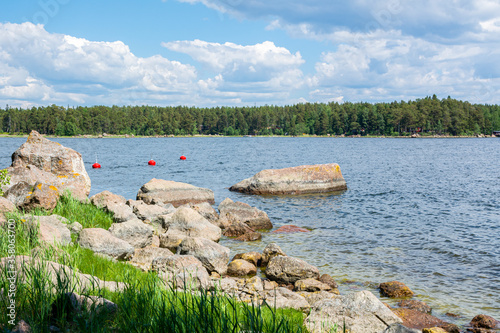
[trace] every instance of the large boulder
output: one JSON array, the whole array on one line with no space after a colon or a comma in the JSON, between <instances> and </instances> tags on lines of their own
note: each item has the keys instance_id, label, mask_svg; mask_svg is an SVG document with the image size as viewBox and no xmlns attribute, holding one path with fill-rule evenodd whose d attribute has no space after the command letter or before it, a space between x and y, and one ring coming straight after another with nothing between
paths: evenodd
<instances>
[{"instance_id":1,"label":"large boulder","mask_svg":"<svg viewBox=\"0 0 500 333\"><path fill-rule=\"evenodd\" d=\"M183 240L178 249L178 254L185 255L192 255L201 261L203 265L210 273L215 272L221 275L225 274L227 270L230 250L228 248L221 245L208 239L202 238L187 237L187 238Z\"/></svg>"},{"instance_id":2,"label":"large boulder","mask_svg":"<svg viewBox=\"0 0 500 333\"><path fill-rule=\"evenodd\" d=\"M197 187L193 185L184 183L153 178L153 179L141 187L137 195L137 200L143 200L145 203L150 204L154 202L160 202L164 204L169 203L176 207L189 203L196 204L204 202L208 202L210 204L214 204L214 192L208 189Z\"/></svg>"},{"instance_id":3,"label":"large boulder","mask_svg":"<svg viewBox=\"0 0 500 333\"><path fill-rule=\"evenodd\" d=\"M277 256L272 258L269 262L265 272L268 278L279 283L289 284L293 284L297 281L309 278L318 279L319 277L319 272L318 268L300 259L288 256Z\"/></svg>"},{"instance_id":4,"label":"large boulder","mask_svg":"<svg viewBox=\"0 0 500 333\"><path fill-rule=\"evenodd\" d=\"M264 229L271 229L273 226L268 216L265 212L260 210L245 203L241 202L235 202L228 198L226 198L218 207L220 215L220 220L227 220L227 223L221 221L221 223L230 225L234 222L240 222L244 223L251 228L255 230Z\"/></svg>"},{"instance_id":5,"label":"large boulder","mask_svg":"<svg viewBox=\"0 0 500 333\"><path fill-rule=\"evenodd\" d=\"M126 241L135 248L143 248L152 244L153 228L150 226L137 219L121 223L113 223L109 229L109 232L116 237Z\"/></svg>"},{"instance_id":6,"label":"large boulder","mask_svg":"<svg viewBox=\"0 0 500 333\"><path fill-rule=\"evenodd\" d=\"M222 228L223 226L219 221L219 215L215 209L207 202L204 202L200 203L191 205L191 208L198 212L201 215L211 223L217 226Z\"/></svg>"},{"instance_id":7,"label":"large boulder","mask_svg":"<svg viewBox=\"0 0 500 333\"><path fill-rule=\"evenodd\" d=\"M183 255L173 254L175 255L159 257L154 259L151 266L152 270L158 273L177 274L182 271L186 268L191 266L195 266L201 269L202 268L204 269L202 262L195 257L191 255Z\"/></svg>"},{"instance_id":8,"label":"large boulder","mask_svg":"<svg viewBox=\"0 0 500 333\"><path fill-rule=\"evenodd\" d=\"M249 262L245 260L241 259L236 259L232 261L231 261L228 266L227 273L229 276L237 276L235 277L242 276L254 275L258 272L256 266Z\"/></svg>"},{"instance_id":9,"label":"large boulder","mask_svg":"<svg viewBox=\"0 0 500 333\"><path fill-rule=\"evenodd\" d=\"M337 326L341 332L345 324L346 331L353 333L379 333L383 331L390 325L394 323L401 323L401 319L399 318L369 291L362 291L344 296L338 296L332 299L325 299L316 303L313 307L310 314L305 320L305 324L309 331L313 333L317 333L330 332L331 328Z\"/></svg>"},{"instance_id":10,"label":"large boulder","mask_svg":"<svg viewBox=\"0 0 500 333\"><path fill-rule=\"evenodd\" d=\"M499 321L492 317L487 315L481 314L476 316L471 320L470 325L471 326L475 328L494 329L500 329L500 321Z\"/></svg>"},{"instance_id":11,"label":"large boulder","mask_svg":"<svg viewBox=\"0 0 500 333\"><path fill-rule=\"evenodd\" d=\"M253 194L267 195L284 195L295 194L320 193L347 190L346 183L342 175L339 165L335 163L330 164L306 165L281 169L270 169L261 171L252 177L244 180L230 187L229 190L234 191Z\"/></svg>"},{"instance_id":12,"label":"large boulder","mask_svg":"<svg viewBox=\"0 0 500 333\"><path fill-rule=\"evenodd\" d=\"M71 243L71 233L68 227L69 221L65 218L54 214L50 216L25 216L23 219L27 225L31 225L38 228L38 236L39 240L51 244L67 245Z\"/></svg>"},{"instance_id":13,"label":"large boulder","mask_svg":"<svg viewBox=\"0 0 500 333\"><path fill-rule=\"evenodd\" d=\"M261 266L263 267L267 266L267 265L272 258L278 256L278 255L285 256L287 256L286 255L282 249L276 243L272 242L265 247L263 251L262 256Z\"/></svg>"},{"instance_id":14,"label":"large boulder","mask_svg":"<svg viewBox=\"0 0 500 333\"><path fill-rule=\"evenodd\" d=\"M107 230L99 228L86 228L81 231L78 240L79 245L83 248L87 248L97 253L103 254L118 259L130 259L134 253L134 247L124 240L116 237Z\"/></svg>"},{"instance_id":15,"label":"large boulder","mask_svg":"<svg viewBox=\"0 0 500 333\"><path fill-rule=\"evenodd\" d=\"M457 326L446 322L438 318L427 313L422 312L414 309L404 308L394 308L390 310L395 314L401 319L404 326L415 329L421 330L425 328L441 327L442 328L449 332L454 332L459 333L460 331Z\"/></svg>"},{"instance_id":16,"label":"large boulder","mask_svg":"<svg viewBox=\"0 0 500 333\"><path fill-rule=\"evenodd\" d=\"M165 208L164 206L155 204L147 204L143 202L139 202L134 205L133 209L133 213L140 219L144 221L153 221L160 216L168 214L173 212L173 209Z\"/></svg>"},{"instance_id":17,"label":"large boulder","mask_svg":"<svg viewBox=\"0 0 500 333\"><path fill-rule=\"evenodd\" d=\"M11 178L10 184L2 188L5 190L18 183L23 181L32 186L37 182L56 187L61 193L68 190L77 198L84 201L90 193L91 183L90 179L85 169L84 163L80 153L45 138L35 131L32 131L29 136L26 142L12 154L12 165L7 169Z\"/></svg>"},{"instance_id":18,"label":"large boulder","mask_svg":"<svg viewBox=\"0 0 500 333\"><path fill-rule=\"evenodd\" d=\"M178 208L168 221L165 221L164 227L168 229L168 231L176 231L191 237L202 237L213 241L218 242L221 237L222 233L221 229L217 226L211 223L196 211L189 207L184 206L179 208Z\"/></svg>"}]
</instances>

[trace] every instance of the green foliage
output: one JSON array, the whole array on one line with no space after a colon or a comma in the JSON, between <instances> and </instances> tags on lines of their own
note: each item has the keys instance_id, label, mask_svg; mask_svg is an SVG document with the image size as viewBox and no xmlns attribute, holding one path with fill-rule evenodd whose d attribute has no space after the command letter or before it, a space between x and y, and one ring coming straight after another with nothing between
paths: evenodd
<instances>
[{"instance_id":1,"label":"green foliage","mask_svg":"<svg viewBox=\"0 0 500 333\"><path fill-rule=\"evenodd\" d=\"M10 184L10 180L11 178L9 174L7 169L3 169L1 170L0 171L0 196L3 196L4 193L2 189L3 186L8 185Z\"/></svg>"},{"instance_id":2,"label":"green foliage","mask_svg":"<svg viewBox=\"0 0 500 333\"><path fill-rule=\"evenodd\" d=\"M435 95L414 101L370 104L362 102L354 103L308 103L289 106L233 107L197 108L184 106L170 107L142 106L102 106L67 108L54 105L28 109L8 108L0 110L0 132L17 133L28 133L33 129L47 135L107 134L162 135L193 135L197 134L246 135L268 134L272 132L276 135L290 135L315 134L319 135L336 134L391 135L394 131L400 135L409 134L419 131L421 135L473 133L491 134L492 130L500 130L500 106L475 104L448 98L439 100Z\"/></svg>"}]
</instances>

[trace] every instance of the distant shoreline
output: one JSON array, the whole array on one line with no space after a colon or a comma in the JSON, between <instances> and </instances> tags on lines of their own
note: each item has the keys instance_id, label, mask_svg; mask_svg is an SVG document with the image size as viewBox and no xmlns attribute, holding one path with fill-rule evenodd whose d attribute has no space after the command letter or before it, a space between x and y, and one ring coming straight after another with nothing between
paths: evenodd
<instances>
[{"instance_id":1,"label":"distant shoreline","mask_svg":"<svg viewBox=\"0 0 500 333\"><path fill-rule=\"evenodd\" d=\"M245 137L250 138L330 138L334 139L335 138L339 139L344 138L383 138L392 139L396 138L403 139L412 139L416 138L423 139L441 139L446 138L450 139L467 138L498 138L493 135L484 135L480 136L476 135L470 136L433 135L420 136L377 136L369 135L365 136L355 135L304 135L297 136L281 135L243 135L235 136L213 135L171 135L139 136L124 134L126 135L117 135L105 134L103 135L89 135L67 136L43 135L44 137L51 138L60 138L91 139L108 139L125 138L129 139L140 138L195 138L199 137L204 138L212 138L216 137L221 138L241 138ZM16 135L4 134L0 134L0 138L27 138L29 134Z\"/></svg>"}]
</instances>

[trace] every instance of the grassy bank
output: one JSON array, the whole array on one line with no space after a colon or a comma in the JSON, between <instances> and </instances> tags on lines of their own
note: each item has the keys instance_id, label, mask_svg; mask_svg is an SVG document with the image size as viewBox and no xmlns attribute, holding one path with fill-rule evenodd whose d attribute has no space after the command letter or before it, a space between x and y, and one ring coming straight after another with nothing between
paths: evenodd
<instances>
[{"instance_id":1,"label":"grassy bank","mask_svg":"<svg viewBox=\"0 0 500 333\"><path fill-rule=\"evenodd\" d=\"M85 295L100 295L117 304L117 311L97 310L95 305L88 309L84 307L78 312L73 311L65 295L71 292L82 294L82 290L78 283L70 283L64 271L57 272L56 277L51 277L45 265L33 262L22 266L19 276L25 277L15 281L16 322L23 319L31 326L34 332L49 332L52 325L64 332L269 332L305 332L302 313L291 309L276 309L271 305L264 304L261 306L243 303L217 290L190 292L179 291L172 285L161 280L156 274L143 272L124 262L119 262L96 254L75 244L53 247L39 242L37 230L25 222L23 211L6 216L15 221L15 255L37 255L37 258L55 262L69 266L76 272L90 274L102 280L124 282L126 287L122 291L112 292L95 286L85 291ZM109 228L112 221L111 216L103 211L89 204L83 204L65 195L52 213L66 217L70 222L79 221L84 228L91 227ZM3 268L0 274L0 309L7 309L11 298L7 292L12 283L8 270ZM0 257L9 257L9 230L5 224L0 230ZM12 328L7 310L0 312L0 331L8 332ZM37 215L47 215L49 212L37 211Z\"/></svg>"}]
</instances>

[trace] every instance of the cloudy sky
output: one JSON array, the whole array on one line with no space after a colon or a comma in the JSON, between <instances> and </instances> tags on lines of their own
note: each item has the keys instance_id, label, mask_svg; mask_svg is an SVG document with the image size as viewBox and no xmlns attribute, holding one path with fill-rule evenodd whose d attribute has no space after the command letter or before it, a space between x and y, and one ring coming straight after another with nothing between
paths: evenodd
<instances>
[{"instance_id":1,"label":"cloudy sky","mask_svg":"<svg viewBox=\"0 0 500 333\"><path fill-rule=\"evenodd\" d=\"M331 0L139 0L19 0L0 3L0 105L27 107L41 105L192 105L196 106L286 104L303 102L364 101L372 102L416 99L435 94L440 98L450 97L477 103L500 103L500 0L396 0L378 1L356 0L343 1Z\"/></svg>"}]
</instances>

